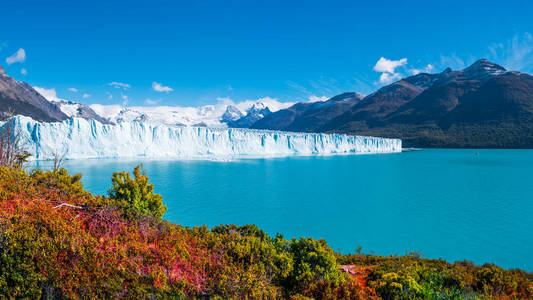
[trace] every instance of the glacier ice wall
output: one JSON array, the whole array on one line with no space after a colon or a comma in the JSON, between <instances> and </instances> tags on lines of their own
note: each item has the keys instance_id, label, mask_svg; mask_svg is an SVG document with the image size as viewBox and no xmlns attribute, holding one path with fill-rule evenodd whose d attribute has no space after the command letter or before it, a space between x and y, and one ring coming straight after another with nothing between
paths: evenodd
<instances>
[{"instance_id":1,"label":"glacier ice wall","mask_svg":"<svg viewBox=\"0 0 533 300\"><path fill-rule=\"evenodd\" d=\"M65 154L66 159L92 158L135 157L189 159L205 158L210 159L244 157L264 157L298 155L315 155L361 153L388 153L401 151L402 143L400 139L391 139L375 137L351 136L335 134L300 133L261 130L237 129L217 129L201 127L177 127L162 125L153 125L137 122L126 122L115 125L104 125L96 121L74 118L62 122L48 123L37 122L28 117L18 116L11 119L20 131L27 151L31 152L33 159L41 160L52 159L55 154Z\"/></svg>"}]
</instances>

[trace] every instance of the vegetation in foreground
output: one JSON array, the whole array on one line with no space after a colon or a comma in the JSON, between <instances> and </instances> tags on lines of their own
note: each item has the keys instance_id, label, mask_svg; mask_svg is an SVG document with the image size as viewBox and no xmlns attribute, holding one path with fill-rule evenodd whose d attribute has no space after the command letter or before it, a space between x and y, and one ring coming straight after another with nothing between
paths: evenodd
<instances>
[{"instance_id":1,"label":"vegetation in foreground","mask_svg":"<svg viewBox=\"0 0 533 300\"><path fill-rule=\"evenodd\" d=\"M533 297L533 274L518 270L506 270L494 265L476 266L468 262L449 263L445 261L424 259L415 254L387 257L361 254L345 255L335 253L324 241L307 238L287 240L281 235L270 237L254 225L238 226L232 225L186 228L161 219L167 208L139 167L135 168L132 176L127 172L113 173L111 189L108 196L95 196L83 189L79 174L70 176L65 169L25 171L16 160L10 166L0 166L0 298L44 298L48 299L71 298L248 298L387 299L524 299Z\"/></svg>"}]
</instances>

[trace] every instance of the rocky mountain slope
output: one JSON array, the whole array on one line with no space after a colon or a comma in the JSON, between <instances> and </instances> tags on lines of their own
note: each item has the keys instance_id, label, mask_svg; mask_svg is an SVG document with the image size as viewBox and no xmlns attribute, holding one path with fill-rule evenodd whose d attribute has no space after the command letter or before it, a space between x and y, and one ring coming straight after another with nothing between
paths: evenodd
<instances>
[{"instance_id":1,"label":"rocky mountain slope","mask_svg":"<svg viewBox=\"0 0 533 300\"><path fill-rule=\"evenodd\" d=\"M251 127L257 129L269 129L291 131L296 131L311 132L316 131L326 124L330 120L342 114L350 109L354 105L363 99L364 95L353 93L345 93L334 97L326 101L321 102L303 103L298 103L288 108L266 116L255 123Z\"/></svg>"},{"instance_id":2,"label":"rocky mountain slope","mask_svg":"<svg viewBox=\"0 0 533 300\"><path fill-rule=\"evenodd\" d=\"M0 119L4 119L12 115L21 115L28 116L37 121L46 122L53 122L62 121L72 117L96 120L104 124L109 124L110 122L100 116L89 107L83 104L60 99L47 99L35 89L25 82L20 82L7 75L2 66L0 66Z\"/></svg>"},{"instance_id":3,"label":"rocky mountain slope","mask_svg":"<svg viewBox=\"0 0 533 300\"><path fill-rule=\"evenodd\" d=\"M31 117L35 120L48 122L65 120L69 117L64 114L58 106L50 102L32 88L31 86L24 82L20 82L7 75L4 69L0 65L0 118L2 120L11 115L23 115Z\"/></svg>"}]
</instances>

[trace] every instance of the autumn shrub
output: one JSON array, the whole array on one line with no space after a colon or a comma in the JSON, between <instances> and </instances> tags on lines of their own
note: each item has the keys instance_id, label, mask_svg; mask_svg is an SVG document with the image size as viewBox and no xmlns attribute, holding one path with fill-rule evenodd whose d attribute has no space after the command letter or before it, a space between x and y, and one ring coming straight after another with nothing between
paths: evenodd
<instances>
[{"instance_id":1,"label":"autumn shrub","mask_svg":"<svg viewBox=\"0 0 533 300\"><path fill-rule=\"evenodd\" d=\"M31 172L30 176L37 188L45 192L53 192L55 196L60 196L63 200L82 199L86 200L91 197L90 193L85 190L81 181L82 175L80 174L69 175L66 169L62 168L57 170L44 171L40 169L36 169Z\"/></svg>"},{"instance_id":2,"label":"autumn shrub","mask_svg":"<svg viewBox=\"0 0 533 300\"><path fill-rule=\"evenodd\" d=\"M133 179L125 172L113 174L112 198L92 195L83 188L80 175L69 175L65 169L44 172L37 170L28 172L17 166L0 167L0 298L87 299L166 299L184 298L227 299L458 299L466 298L528 299L533 297L533 274L520 270L505 270L493 265L476 266L467 261L451 264L442 260L431 260L415 255L385 257L365 254L345 255L334 253L324 240L305 238L287 240L282 235L270 236L254 225L221 225L210 229L205 226L186 228L161 219L165 209L160 196L154 193L153 188L139 168L135 168ZM340 269L345 270L356 270L349 274Z\"/></svg>"}]
</instances>

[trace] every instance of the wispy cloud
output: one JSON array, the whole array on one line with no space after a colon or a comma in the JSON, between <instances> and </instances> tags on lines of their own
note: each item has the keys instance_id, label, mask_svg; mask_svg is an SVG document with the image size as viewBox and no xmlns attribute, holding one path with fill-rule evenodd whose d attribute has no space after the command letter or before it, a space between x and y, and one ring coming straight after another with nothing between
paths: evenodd
<instances>
[{"instance_id":1,"label":"wispy cloud","mask_svg":"<svg viewBox=\"0 0 533 300\"><path fill-rule=\"evenodd\" d=\"M160 92L164 92L168 93L172 91L173 91L173 89L167 86L164 86L160 83L154 81L152 84L152 87L154 91Z\"/></svg>"},{"instance_id":2,"label":"wispy cloud","mask_svg":"<svg viewBox=\"0 0 533 300\"><path fill-rule=\"evenodd\" d=\"M21 71L20 71L22 75L27 75L27 70L25 68L21 68Z\"/></svg>"},{"instance_id":3,"label":"wispy cloud","mask_svg":"<svg viewBox=\"0 0 533 300\"><path fill-rule=\"evenodd\" d=\"M23 48L19 48L14 54L6 58L6 63L9 65L19 62L22 63L26 60L26 53L24 49Z\"/></svg>"},{"instance_id":4,"label":"wispy cloud","mask_svg":"<svg viewBox=\"0 0 533 300\"><path fill-rule=\"evenodd\" d=\"M78 91L77 89L72 87L73 88L68 88L68 91L75 93L79 92Z\"/></svg>"},{"instance_id":5,"label":"wispy cloud","mask_svg":"<svg viewBox=\"0 0 533 300\"><path fill-rule=\"evenodd\" d=\"M113 95L109 92L106 92L106 93L108 100L109 100L113 99Z\"/></svg>"},{"instance_id":6,"label":"wispy cloud","mask_svg":"<svg viewBox=\"0 0 533 300\"><path fill-rule=\"evenodd\" d=\"M287 81L286 83L289 87L302 94L302 97L292 99L295 100L304 102L310 99L316 99L317 96L330 98L343 92L352 91L362 93L370 93L375 87L370 78L362 77L358 74L350 77L345 77L343 76L335 78L324 76L311 80L309 80L303 83L298 83L294 81Z\"/></svg>"},{"instance_id":7,"label":"wispy cloud","mask_svg":"<svg viewBox=\"0 0 533 300\"><path fill-rule=\"evenodd\" d=\"M131 88L131 85L129 84L118 82L112 82L108 84L108 85L116 88L125 90Z\"/></svg>"},{"instance_id":8,"label":"wispy cloud","mask_svg":"<svg viewBox=\"0 0 533 300\"><path fill-rule=\"evenodd\" d=\"M522 35L516 35L511 39L503 43L500 43L489 46L489 59L502 65L509 70L515 70L525 72L529 72L533 71L533 35L527 32Z\"/></svg>"},{"instance_id":9,"label":"wispy cloud","mask_svg":"<svg viewBox=\"0 0 533 300\"><path fill-rule=\"evenodd\" d=\"M309 95L309 102L320 102L325 101L329 99L329 97L325 96L320 96L320 97L315 95L311 95L310 97Z\"/></svg>"},{"instance_id":10,"label":"wispy cloud","mask_svg":"<svg viewBox=\"0 0 533 300\"><path fill-rule=\"evenodd\" d=\"M121 92L121 97L123 100L122 105L125 106L128 104L129 98L128 96L122 93Z\"/></svg>"},{"instance_id":11,"label":"wispy cloud","mask_svg":"<svg viewBox=\"0 0 533 300\"><path fill-rule=\"evenodd\" d=\"M144 102L149 105L155 105L159 103L160 101L161 100L146 99Z\"/></svg>"},{"instance_id":12,"label":"wispy cloud","mask_svg":"<svg viewBox=\"0 0 533 300\"><path fill-rule=\"evenodd\" d=\"M410 73L414 75L416 75L420 73L431 73L433 72L435 68L434 65L430 64L429 64L424 67L420 69L418 69L414 68L409 70Z\"/></svg>"},{"instance_id":13,"label":"wispy cloud","mask_svg":"<svg viewBox=\"0 0 533 300\"><path fill-rule=\"evenodd\" d=\"M85 92L82 96L82 98L86 99L90 97L91 97L91 95L86 93Z\"/></svg>"},{"instance_id":14,"label":"wispy cloud","mask_svg":"<svg viewBox=\"0 0 533 300\"><path fill-rule=\"evenodd\" d=\"M220 103L227 105L233 105L235 104L233 100L229 97L217 97L216 100Z\"/></svg>"},{"instance_id":15,"label":"wispy cloud","mask_svg":"<svg viewBox=\"0 0 533 300\"><path fill-rule=\"evenodd\" d=\"M441 68L448 68L448 67L454 70L457 70L465 68L465 61L457 56L454 52L453 54L449 55L440 55L440 64Z\"/></svg>"},{"instance_id":16,"label":"wispy cloud","mask_svg":"<svg viewBox=\"0 0 533 300\"><path fill-rule=\"evenodd\" d=\"M312 94L307 88L293 81L287 81L286 84L290 87L300 92L301 93L305 94L307 96Z\"/></svg>"},{"instance_id":17,"label":"wispy cloud","mask_svg":"<svg viewBox=\"0 0 533 300\"><path fill-rule=\"evenodd\" d=\"M342 79L337 79L330 77L325 76L321 76L315 79L308 80L303 84L297 83L293 81L287 81L286 84L290 87L299 92L303 94L302 101L308 100L311 96L322 95L334 95L344 91L349 84ZM341 85L340 80L344 82Z\"/></svg>"}]
</instances>

